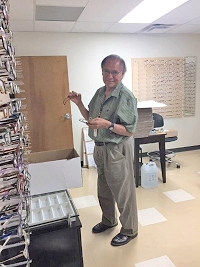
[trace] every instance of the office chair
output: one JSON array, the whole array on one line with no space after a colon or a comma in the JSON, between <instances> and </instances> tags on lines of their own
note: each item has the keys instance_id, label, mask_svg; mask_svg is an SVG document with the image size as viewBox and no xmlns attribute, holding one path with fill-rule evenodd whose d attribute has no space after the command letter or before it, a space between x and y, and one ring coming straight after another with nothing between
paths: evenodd
<instances>
[{"instance_id":1,"label":"office chair","mask_svg":"<svg viewBox=\"0 0 200 267\"><path fill-rule=\"evenodd\" d=\"M154 122L154 131L159 130L163 131L164 122L163 118L160 114L154 113L152 113ZM180 164L172 160L172 159L175 155L175 153L173 151L165 149L165 158L166 162L171 163L169 164L174 163L178 169L179 167L180 169ZM149 157L150 161L156 161L160 160L160 155L159 151L151 151L153 152L148 152L147 154ZM166 135L165 142L170 142L178 140L177 133L176 131L176 135L175 135L171 137L167 137Z\"/></svg>"}]
</instances>

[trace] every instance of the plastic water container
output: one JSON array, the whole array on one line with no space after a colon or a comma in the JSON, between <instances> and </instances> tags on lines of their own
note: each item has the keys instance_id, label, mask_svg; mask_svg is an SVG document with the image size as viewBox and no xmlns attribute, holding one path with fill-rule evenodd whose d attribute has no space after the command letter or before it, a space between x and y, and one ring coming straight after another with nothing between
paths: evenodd
<instances>
[{"instance_id":1,"label":"plastic water container","mask_svg":"<svg viewBox=\"0 0 200 267\"><path fill-rule=\"evenodd\" d=\"M158 168L155 163L156 162L150 162L143 164L141 167L141 186L145 189L149 189L158 187Z\"/></svg>"}]
</instances>

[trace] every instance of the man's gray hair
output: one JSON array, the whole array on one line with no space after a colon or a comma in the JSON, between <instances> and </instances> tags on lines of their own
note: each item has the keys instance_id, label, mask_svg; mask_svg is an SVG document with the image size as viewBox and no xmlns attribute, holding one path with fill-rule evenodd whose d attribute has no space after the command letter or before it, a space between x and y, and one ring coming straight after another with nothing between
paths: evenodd
<instances>
[{"instance_id":1,"label":"man's gray hair","mask_svg":"<svg viewBox=\"0 0 200 267\"><path fill-rule=\"evenodd\" d=\"M112 55L109 55L103 59L103 61L101 62L101 66L102 70L104 66L106 62L106 61L112 59L119 60L121 65L123 69L123 73L125 73L127 70L125 62L120 56L114 54L110 54Z\"/></svg>"}]
</instances>

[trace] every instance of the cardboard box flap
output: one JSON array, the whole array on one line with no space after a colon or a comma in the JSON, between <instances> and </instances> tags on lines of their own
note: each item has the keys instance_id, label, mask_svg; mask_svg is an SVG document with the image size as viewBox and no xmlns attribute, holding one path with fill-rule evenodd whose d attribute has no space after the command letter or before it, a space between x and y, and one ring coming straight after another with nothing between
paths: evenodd
<instances>
[{"instance_id":1,"label":"cardboard box flap","mask_svg":"<svg viewBox=\"0 0 200 267\"><path fill-rule=\"evenodd\" d=\"M61 160L65 159L68 160L70 159L79 157L75 149L64 149L62 150L54 150L48 151L36 152L28 154L27 153L28 162L31 163L39 163L53 161L57 160Z\"/></svg>"}]
</instances>

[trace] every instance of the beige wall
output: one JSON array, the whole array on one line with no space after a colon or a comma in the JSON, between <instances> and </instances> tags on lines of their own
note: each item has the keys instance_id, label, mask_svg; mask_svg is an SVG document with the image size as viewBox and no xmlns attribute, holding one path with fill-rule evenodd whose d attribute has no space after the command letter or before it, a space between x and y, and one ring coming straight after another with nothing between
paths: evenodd
<instances>
[{"instance_id":1,"label":"beige wall","mask_svg":"<svg viewBox=\"0 0 200 267\"><path fill-rule=\"evenodd\" d=\"M120 34L64 33L47 33L39 32L37 33L23 32L21 33L14 33L14 44L17 56L29 56L66 55L68 59L69 83L70 90L76 91L82 94L83 102L87 105L97 88L103 85L101 77L101 73L100 64L102 59L109 54L118 54L125 59L128 70L124 78L123 83L131 90L132 86L131 67L131 58L154 57L172 57L193 56L197 56L196 107L196 112L195 117L170 119L165 119L165 128L174 128L178 130L179 138L175 143L167 144L167 148L200 145L200 129L199 125L200 117L200 67L200 35L182 34L171 34L167 35L157 34L156 35L150 34L145 35L129 34ZM79 122L80 114L76 106L71 102L74 143L74 147L80 155L82 150L81 141L81 131L83 124ZM145 145L142 151L148 151L155 148L156 144L152 145Z\"/></svg>"}]
</instances>

